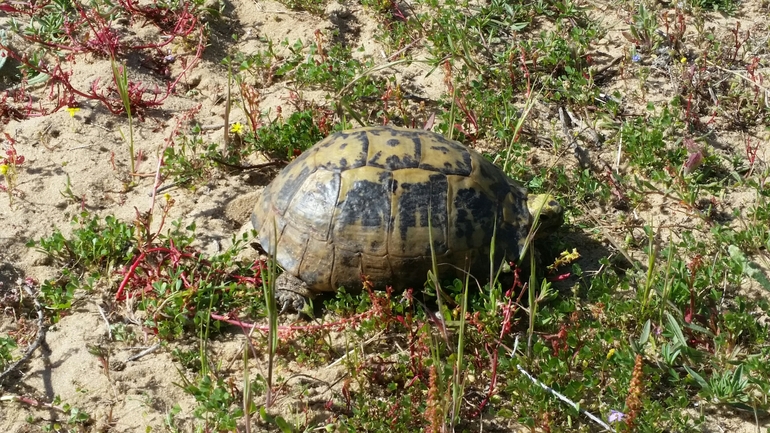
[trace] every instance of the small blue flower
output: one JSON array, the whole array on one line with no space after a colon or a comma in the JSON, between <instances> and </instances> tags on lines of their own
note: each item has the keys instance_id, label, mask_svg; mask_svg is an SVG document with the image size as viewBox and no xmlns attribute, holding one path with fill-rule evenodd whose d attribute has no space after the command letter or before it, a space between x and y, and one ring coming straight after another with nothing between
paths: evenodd
<instances>
[{"instance_id":1,"label":"small blue flower","mask_svg":"<svg viewBox=\"0 0 770 433\"><path fill-rule=\"evenodd\" d=\"M635 53L632 57L632 61L635 63L637 63L641 61L641 55L637 53Z\"/></svg>"},{"instance_id":2,"label":"small blue flower","mask_svg":"<svg viewBox=\"0 0 770 433\"><path fill-rule=\"evenodd\" d=\"M610 423L614 423L623 421L625 414L619 411L613 410L611 410L610 413L608 420Z\"/></svg>"}]
</instances>

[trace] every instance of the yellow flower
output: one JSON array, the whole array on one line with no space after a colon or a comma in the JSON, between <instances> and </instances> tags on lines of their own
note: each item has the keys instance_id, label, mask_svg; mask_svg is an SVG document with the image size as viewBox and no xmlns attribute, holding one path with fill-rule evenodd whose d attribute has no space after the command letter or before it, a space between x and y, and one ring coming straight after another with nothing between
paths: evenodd
<instances>
[{"instance_id":1,"label":"yellow flower","mask_svg":"<svg viewBox=\"0 0 770 433\"><path fill-rule=\"evenodd\" d=\"M74 117L77 112L80 111L80 108L76 107L68 107L67 110L72 118L73 117Z\"/></svg>"},{"instance_id":2,"label":"yellow flower","mask_svg":"<svg viewBox=\"0 0 770 433\"><path fill-rule=\"evenodd\" d=\"M581 257L576 248L574 248L571 252L567 250L563 251L555 260L553 264L546 267L550 270L553 270L557 268L574 262Z\"/></svg>"},{"instance_id":3,"label":"yellow flower","mask_svg":"<svg viewBox=\"0 0 770 433\"><path fill-rule=\"evenodd\" d=\"M6 164L0 164L0 175L6 175L9 169L9 166Z\"/></svg>"},{"instance_id":4,"label":"yellow flower","mask_svg":"<svg viewBox=\"0 0 770 433\"><path fill-rule=\"evenodd\" d=\"M609 350L606 356L607 361L608 360L614 355L615 351L615 349L613 348Z\"/></svg>"},{"instance_id":5,"label":"yellow flower","mask_svg":"<svg viewBox=\"0 0 770 433\"><path fill-rule=\"evenodd\" d=\"M240 134L243 128L243 126L240 122L235 122L232 126L231 125L230 132L236 134Z\"/></svg>"},{"instance_id":6,"label":"yellow flower","mask_svg":"<svg viewBox=\"0 0 770 433\"><path fill-rule=\"evenodd\" d=\"M687 59L686 57L682 57L680 60L680 61L682 64L686 64L687 63Z\"/></svg>"},{"instance_id":7,"label":"yellow flower","mask_svg":"<svg viewBox=\"0 0 770 433\"><path fill-rule=\"evenodd\" d=\"M166 201L170 201L172 199L170 194L169 193L165 193L163 196Z\"/></svg>"}]
</instances>

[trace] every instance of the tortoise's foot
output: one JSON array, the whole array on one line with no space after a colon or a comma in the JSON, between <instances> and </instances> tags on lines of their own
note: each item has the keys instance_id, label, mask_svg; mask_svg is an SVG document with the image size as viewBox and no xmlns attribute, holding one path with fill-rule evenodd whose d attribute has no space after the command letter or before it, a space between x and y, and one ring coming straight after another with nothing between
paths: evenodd
<instances>
[{"instance_id":1,"label":"tortoise's foot","mask_svg":"<svg viewBox=\"0 0 770 433\"><path fill-rule=\"evenodd\" d=\"M307 284L295 276L285 272L276 279L275 286L275 296L277 305L281 308L280 314L290 310L295 311L299 314L305 313L312 318L312 309L311 305L308 301L314 297Z\"/></svg>"}]
</instances>

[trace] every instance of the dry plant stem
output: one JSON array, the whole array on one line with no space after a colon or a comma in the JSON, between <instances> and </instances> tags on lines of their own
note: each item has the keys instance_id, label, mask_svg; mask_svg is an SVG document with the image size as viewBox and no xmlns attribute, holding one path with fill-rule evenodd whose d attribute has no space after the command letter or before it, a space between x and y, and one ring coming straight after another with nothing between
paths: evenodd
<instances>
[{"instance_id":1,"label":"dry plant stem","mask_svg":"<svg viewBox=\"0 0 770 433\"><path fill-rule=\"evenodd\" d=\"M102 306L98 304L97 303L97 307L102 318L106 324L106 326L108 337L111 342L112 339L111 326L109 321Z\"/></svg>"},{"instance_id":2,"label":"dry plant stem","mask_svg":"<svg viewBox=\"0 0 770 433\"><path fill-rule=\"evenodd\" d=\"M579 133L575 134L570 132L570 124L573 123L573 116L567 111L566 107L559 107L559 116L562 126L562 131L567 140L569 145L582 168L589 168L591 165L589 156L587 151L580 146L577 140Z\"/></svg>"},{"instance_id":3,"label":"dry plant stem","mask_svg":"<svg viewBox=\"0 0 770 433\"><path fill-rule=\"evenodd\" d=\"M515 367L526 377L549 393L553 395L576 410L583 414L606 430L611 432L615 431L610 426L599 418L582 408L562 394L551 388L533 376L528 372L518 363ZM511 357L514 357L518 346L518 335L514 344L514 348L511 353Z\"/></svg>"},{"instance_id":4,"label":"dry plant stem","mask_svg":"<svg viewBox=\"0 0 770 433\"><path fill-rule=\"evenodd\" d=\"M358 81L376 72L392 67L396 66L403 63L430 63L426 60L402 59L396 61L390 62L380 65L375 66L363 72L354 78L339 91L336 95L334 99L339 100L349 89L351 87Z\"/></svg>"},{"instance_id":5,"label":"dry plant stem","mask_svg":"<svg viewBox=\"0 0 770 433\"><path fill-rule=\"evenodd\" d=\"M0 374L0 384L1 386L5 378L22 364L27 361L38 347L40 347L45 339L47 328L44 323L45 318L43 306L37 298L37 294L33 292L31 285L26 281L22 286L29 296L33 299L37 316L38 334L36 339L33 344L29 347L21 358L9 366L4 372Z\"/></svg>"},{"instance_id":6,"label":"dry plant stem","mask_svg":"<svg viewBox=\"0 0 770 433\"><path fill-rule=\"evenodd\" d=\"M168 147L172 144L167 140L162 149L158 155L158 160L156 168L154 181L150 199L150 203L148 213L148 230L151 222L156 198L158 193L158 190L162 182L161 179L161 168L163 164L163 156ZM160 231L160 228L157 230Z\"/></svg>"},{"instance_id":7,"label":"dry plant stem","mask_svg":"<svg viewBox=\"0 0 770 433\"><path fill-rule=\"evenodd\" d=\"M154 352L161 347L160 343L157 343L152 346L136 354L131 356L126 359L126 362L131 362L139 359L145 356Z\"/></svg>"},{"instance_id":8,"label":"dry plant stem","mask_svg":"<svg viewBox=\"0 0 770 433\"><path fill-rule=\"evenodd\" d=\"M158 190L161 184L161 168L163 164L163 156L166 150L169 146L168 141L164 146L162 150L159 154L157 163L152 191L148 212L151 222L152 213L154 209L155 201L157 196Z\"/></svg>"},{"instance_id":9,"label":"dry plant stem","mask_svg":"<svg viewBox=\"0 0 770 433\"><path fill-rule=\"evenodd\" d=\"M239 326L241 330L246 338L245 340L247 344L245 345L243 350L249 349L254 359L258 358L256 349L252 343L252 338L254 331L254 327L247 328L244 326ZM230 370L233 366L236 361L237 361L238 357L243 355L240 350L239 352L235 354L227 364L225 370ZM211 318L216 319L212 313Z\"/></svg>"},{"instance_id":10,"label":"dry plant stem","mask_svg":"<svg viewBox=\"0 0 770 433\"><path fill-rule=\"evenodd\" d=\"M770 92L770 87L766 87L752 79L732 70L722 67L712 62L713 61L706 60L706 63L724 72L732 74L746 81L752 85L767 92Z\"/></svg>"},{"instance_id":11,"label":"dry plant stem","mask_svg":"<svg viewBox=\"0 0 770 433\"><path fill-rule=\"evenodd\" d=\"M401 49L397 51L387 58L388 62L394 61L398 56L414 47L424 40L421 36L415 40Z\"/></svg>"},{"instance_id":12,"label":"dry plant stem","mask_svg":"<svg viewBox=\"0 0 770 433\"><path fill-rule=\"evenodd\" d=\"M278 160L260 164L250 165L245 166L234 164L229 163L220 159L211 157L210 159L217 163L231 168L243 170L259 169L273 166L282 165L286 162Z\"/></svg>"},{"instance_id":13,"label":"dry plant stem","mask_svg":"<svg viewBox=\"0 0 770 433\"><path fill-rule=\"evenodd\" d=\"M508 301L503 311L503 318L500 335L496 340L494 345L488 352L491 359L490 383L487 394L483 401L479 404L478 411L476 416L480 416L483 410L491 399L495 391L498 377L497 370L499 364L498 359L498 350L501 346L507 348L502 343L503 339L510 331L512 324L512 320L517 310L526 287L524 285L515 303L512 297L508 299Z\"/></svg>"},{"instance_id":14,"label":"dry plant stem","mask_svg":"<svg viewBox=\"0 0 770 433\"><path fill-rule=\"evenodd\" d=\"M384 335L385 331L380 331L374 336L359 344L357 348L352 349L347 352L339 358L327 366L327 368L333 367L337 365L343 361L352 354L356 352L360 348L364 348L373 342L379 339Z\"/></svg>"},{"instance_id":15,"label":"dry plant stem","mask_svg":"<svg viewBox=\"0 0 770 433\"><path fill-rule=\"evenodd\" d=\"M219 129L224 127L227 126L224 122L220 124L202 125L199 126L201 131L211 131Z\"/></svg>"},{"instance_id":16,"label":"dry plant stem","mask_svg":"<svg viewBox=\"0 0 770 433\"><path fill-rule=\"evenodd\" d=\"M171 184L170 184L157 188L156 189L154 184L153 186L154 186L147 195L151 197L155 194L161 193L168 190L175 188L179 185L183 183L184 182L175 182ZM158 179L156 179L157 183Z\"/></svg>"},{"instance_id":17,"label":"dry plant stem","mask_svg":"<svg viewBox=\"0 0 770 433\"><path fill-rule=\"evenodd\" d=\"M50 403L42 402L33 398L17 395L2 395L0 398L0 402L9 401L27 404L27 405L38 408L51 409L63 413L67 412L63 407L54 405Z\"/></svg>"}]
</instances>

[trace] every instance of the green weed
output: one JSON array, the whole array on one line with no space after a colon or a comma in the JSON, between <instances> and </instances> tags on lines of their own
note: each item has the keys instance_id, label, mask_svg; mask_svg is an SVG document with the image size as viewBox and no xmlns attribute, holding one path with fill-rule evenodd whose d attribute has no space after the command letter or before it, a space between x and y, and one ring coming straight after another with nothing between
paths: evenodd
<instances>
[{"instance_id":1,"label":"green weed","mask_svg":"<svg viewBox=\"0 0 770 433\"><path fill-rule=\"evenodd\" d=\"M16 349L17 345L15 340L10 337L0 337L0 370L4 370L8 364L10 364L13 359L12 353Z\"/></svg>"},{"instance_id":2,"label":"green weed","mask_svg":"<svg viewBox=\"0 0 770 433\"><path fill-rule=\"evenodd\" d=\"M250 238L233 239L233 248L210 258L195 250L195 227L175 223L167 233L150 233L147 226L79 215L70 237L57 230L34 244L61 268L60 277L40 285L46 307L57 317L72 307L77 291L116 275L123 279L115 298L135 298L146 328L171 343L194 335L200 343L194 350L172 349L176 365L192 371L195 379L183 379L182 388L198 401L194 414L201 430L228 431L256 421L285 432L334 427L341 431L416 431L465 430L507 428L515 424L545 431L590 431L598 428L588 412L618 431L702 431L707 420L691 410L695 402L705 409L750 411L757 416L770 408L768 325L759 319L770 314L766 253L770 245L770 203L759 140L770 111L764 98L762 41L737 28L724 32L708 30L701 8L732 13L742 6L726 0L697 0L672 11L658 4L611 3L598 14L595 5L565 0L516 3L494 0L480 4L426 0L407 5L396 2L363 0L362 5L379 22L383 57L358 55L354 37L320 31L276 48L270 40L258 53L235 53L227 58L230 89L248 118L245 125L227 125L225 146L205 137L199 127L185 132L164 154L163 175L192 188L217 173L223 162L235 167L259 153L275 161L289 160L334 131L354 125L395 124L420 127L424 125L482 150L487 157L535 192L552 191L567 207L568 224L538 251L577 251L583 258L551 268L529 256L530 277L514 267L506 284L494 267L490 285L475 291L472 281L429 279L425 298L420 287L404 293L340 290L324 303L324 315L312 323L295 323L289 332L280 327L271 286L276 266L242 261L238 256ZM206 343L233 318L265 324L270 333L245 343L269 355L270 370L266 377L246 374L240 391L215 368ZM280 374L289 361L310 368L336 363L344 367L343 379L331 385L323 410L331 423L296 420L270 406L275 390L304 404L306 390ZM63 19L77 19L77 4L57 1L43 7L27 31L45 41L64 45ZM443 86L426 98L421 91L422 78L400 74L410 62L419 62L443 78ZM289 88L291 109L264 113L259 92L277 84ZM602 17L618 10L627 26L623 41L608 40ZM320 14L325 2L304 0L285 2L288 7ZM33 53L21 71L31 77L43 56ZM0 340L0 361L9 361L13 340ZM727 132L748 137L737 148L724 141ZM657 209L675 210L682 218L674 222L660 215ZM591 156L586 163L572 159L578 145ZM568 112L583 124L564 125L559 115ZM310 89L327 95L309 102L301 95ZM531 378L579 405L568 405ZM178 409L170 411L167 423L172 431ZM603 139L584 140L588 129ZM614 44L614 59L608 58L606 44ZM268 404L259 409L254 403L265 396ZM69 185L63 194L77 200Z\"/></svg>"}]
</instances>

